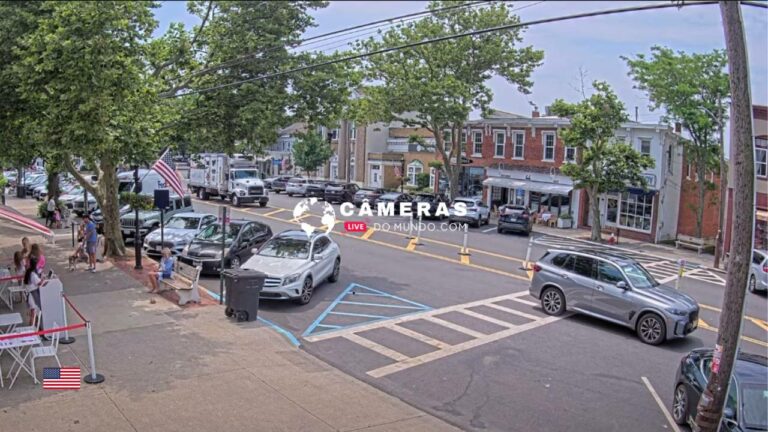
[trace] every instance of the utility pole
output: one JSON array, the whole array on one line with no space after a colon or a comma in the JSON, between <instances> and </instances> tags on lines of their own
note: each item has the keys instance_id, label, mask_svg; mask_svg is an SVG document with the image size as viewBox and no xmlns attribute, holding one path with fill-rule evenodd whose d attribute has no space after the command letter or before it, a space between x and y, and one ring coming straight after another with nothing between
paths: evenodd
<instances>
[{"instance_id":1,"label":"utility pole","mask_svg":"<svg viewBox=\"0 0 768 432\"><path fill-rule=\"evenodd\" d=\"M720 1L720 7L724 30L729 69L729 76L732 104L731 144L733 148L734 170L734 220L730 256L717 340L708 384L699 401L695 422L702 432L715 432L719 429L738 348L743 321L743 311L754 237L754 152L752 138L752 112L746 44L740 6L738 2Z\"/></svg>"}]
</instances>

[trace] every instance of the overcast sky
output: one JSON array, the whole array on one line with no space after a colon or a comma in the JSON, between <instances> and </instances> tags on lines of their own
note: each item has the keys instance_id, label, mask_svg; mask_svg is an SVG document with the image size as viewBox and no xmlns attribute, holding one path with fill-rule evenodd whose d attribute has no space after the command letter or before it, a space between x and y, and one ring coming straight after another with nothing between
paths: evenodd
<instances>
[{"instance_id":1,"label":"overcast sky","mask_svg":"<svg viewBox=\"0 0 768 432\"><path fill-rule=\"evenodd\" d=\"M724 39L718 6L703 6L638 12L535 26L524 32L524 43L544 51L544 63L532 75L534 86L530 95L523 95L501 78L493 78L489 83L494 93L493 106L499 109L530 116L532 102L542 109L558 98L569 100L579 100L579 68L585 69L587 81L602 80L609 82L623 101L632 120L638 106L640 121L656 121L661 113L650 111L644 94L633 88L633 83L627 75L627 66L620 56L647 53L652 45L661 45L688 52L704 52L724 48ZM427 1L332 1L327 8L312 12L318 26L309 30L305 36L311 36L391 17L424 10ZM753 103L765 105L768 101L768 11L751 7L743 7L749 53ZM636 4L648 4L654 2L587 2L523 1L513 3L523 22L531 20ZM182 21L189 27L200 21L186 12L185 2L163 2L155 14L161 25L155 34L161 34L172 21ZM328 46L317 46L323 51L345 42L340 40ZM348 37L369 37L363 33L359 33Z\"/></svg>"}]
</instances>

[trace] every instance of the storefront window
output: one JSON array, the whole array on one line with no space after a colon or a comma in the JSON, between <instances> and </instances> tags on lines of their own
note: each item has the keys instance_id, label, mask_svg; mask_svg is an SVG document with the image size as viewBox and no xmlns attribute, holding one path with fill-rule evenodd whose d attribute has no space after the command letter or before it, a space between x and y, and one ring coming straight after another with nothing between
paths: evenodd
<instances>
[{"instance_id":1,"label":"storefront window","mask_svg":"<svg viewBox=\"0 0 768 432\"><path fill-rule=\"evenodd\" d=\"M615 224L617 223L618 215L618 199L609 197L607 200L607 212L606 219L608 223Z\"/></svg>"},{"instance_id":2,"label":"storefront window","mask_svg":"<svg viewBox=\"0 0 768 432\"><path fill-rule=\"evenodd\" d=\"M407 169L408 185L414 186L417 184L416 179L417 175L423 172L423 164L419 161L413 161L408 165Z\"/></svg>"},{"instance_id":3,"label":"storefront window","mask_svg":"<svg viewBox=\"0 0 768 432\"><path fill-rule=\"evenodd\" d=\"M619 216L619 225L628 228L644 231L651 231L653 195L635 194L622 192Z\"/></svg>"},{"instance_id":4,"label":"storefront window","mask_svg":"<svg viewBox=\"0 0 768 432\"><path fill-rule=\"evenodd\" d=\"M510 195L510 204L517 205L524 205L525 203L525 190L521 189L517 189L513 190L513 194Z\"/></svg>"},{"instance_id":5,"label":"storefront window","mask_svg":"<svg viewBox=\"0 0 768 432\"><path fill-rule=\"evenodd\" d=\"M536 213L539 211L541 199L542 194L538 192L534 192L532 191L529 195L529 207L531 211L531 212Z\"/></svg>"}]
</instances>

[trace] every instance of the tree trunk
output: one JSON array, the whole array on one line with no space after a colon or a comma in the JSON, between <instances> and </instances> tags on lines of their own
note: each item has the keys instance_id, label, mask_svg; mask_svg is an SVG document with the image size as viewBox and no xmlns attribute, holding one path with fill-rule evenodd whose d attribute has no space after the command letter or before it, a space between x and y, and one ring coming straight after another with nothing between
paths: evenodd
<instances>
[{"instance_id":1,"label":"tree trunk","mask_svg":"<svg viewBox=\"0 0 768 432\"><path fill-rule=\"evenodd\" d=\"M102 174L99 180L99 189L104 193L97 197L102 213L104 220L104 233L106 244L107 254L114 256L123 256L125 253L125 248L120 228L119 213L118 180L117 182L116 166L114 162L105 158L100 162Z\"/></svg>"},{"instance_id":2,"label":"tree trunk","mask_svg":"<svg viewBox=\"0 0 768 432\"><path fill-rule=\"evenodd\" d=\"M754 236L754 161L751 118L752 114L746 47L740 4L723 1L720 6L725 35L729 67L729 77L732 100L733 126L731 130L733 150L734 182L733 212L734 218L730 260L726 280L726 284L719 324L716 353L720 358L718 368L714 361L707 386L699 402L695 421L702 432L716 432L719 427L738 346Z\"/></svg>"},{"instance_id":3,"label":"tree trunk","mask_svg":"<svg viewBox=\"0 0 768 432\"><path fill-rule=\"evenodd\" d=\"M47 184L48 193L47 191L48 199L53 198L56 203L60 195L60 191L59 182L60 174L58 171L50 170L48 173Z\"/></svg>"},{"instance_id":4,"label":"tree trunk","mask_svg":"<svg viewBox=\"0 0 768 432\"><path fill-rule=\"evenodd\" d=\"M598 242L602 241L601 231L602 231L600 216L600 212L599 199L597 192L594 188L588 188L584 190L586 190L590 204L592 216L591 227L591 240Z\"/></svg>"}]
</instances>

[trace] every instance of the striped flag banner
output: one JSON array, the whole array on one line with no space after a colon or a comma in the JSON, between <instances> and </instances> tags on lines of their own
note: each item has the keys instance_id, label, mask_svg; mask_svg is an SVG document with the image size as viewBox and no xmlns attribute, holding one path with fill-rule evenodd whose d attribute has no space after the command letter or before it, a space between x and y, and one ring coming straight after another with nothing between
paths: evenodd
<instances>
[{"instance_id":1,"label":"striped flag banner","mask_svg":"<svg viewBox=\"0 0 768 432\"><path fill-rule=\"evenodd\" d=\"M169 166L164 159L170 150L166 149L152 167L166 182L166 183L175 193L181 197L185 196L185 190L181 179L177 172Z\"/></svg>"},{"instance_id":2,"label":"striped flag banner","mask_svg":"<svg viewBox=\"0 0 768 432\"><path fill-rule=\"evenodd\" d=\"M6 206L0 206L0 219L6 219L11 221L24 227L40 233L49 238L53 238L53 234L52 230L32 219L26 217L20 214Z\"/></svg>"},{"instance_id":3,"label":"striped flag banner","mask_svg":"<svg viewBox=\"0 0 768 432\"><path fill-rule=\"evenodd\" d=\"M55 390L80 389L81 374L79 365L78 367L60 367L44 368L43 373L43 389Z\"/></svg>"}]
</instances>

